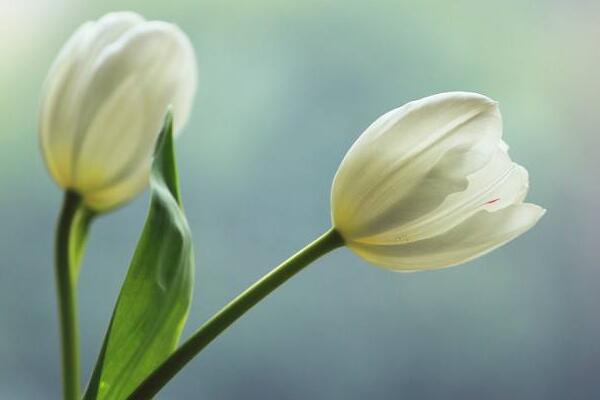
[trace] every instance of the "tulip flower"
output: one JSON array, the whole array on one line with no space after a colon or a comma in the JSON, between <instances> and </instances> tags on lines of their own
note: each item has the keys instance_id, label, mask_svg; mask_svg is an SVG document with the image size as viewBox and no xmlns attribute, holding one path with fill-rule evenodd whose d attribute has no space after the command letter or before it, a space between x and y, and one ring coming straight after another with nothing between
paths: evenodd
<instances>
[{"instance_id":1,"label":"tulip flower","mask_svg":"<svg viewBox=\"0 0 600 400\"><path fill-rule=\"evenodd\" d=\"M502 140L502 122L497 103L480 94L456 92L436 95L412 102L389 112L378 119L362 134L343 159L334 180L331 199L333 224L349 248L369 262L394 270L416 270L445 267L463 263L484 254L522 234L533 226L546 211L538 206L523 202L529 188L527 171L509 158L506 145Z\"/></svg>"},{"instance_id":2,"label":"tulip flower","mask_svg":"<svg viewBox=\"0 0 600 400\"><path fill-rule=\"evenodd\" d=\"M148 183L153 149L169 105L174 118L174 130L178 132L188 118L196 88L197 68L193 48L185 34L177 26L164 22L146 21L134 12L109 13L98 20L85 23L77 30L62 48L49 72L42 92L39 129L42 152L47 166L53 178L65 191L65 199L59 220L56 239L55 262L61 332L64 399L78 400L80 384L77 314L77 277L89 226L95 215L123 204L140 192Z\"/></svg>"},{"instance_id":3,"label":"tulip flower","mask_svg":"<svg viewBox=\"0 0 600 400\"><path fill-rule=\"evenodd\" d=\"M48 74L42 93L39 130L43 155L51 175L61 187L81 195L86 206L96 211L103 211L120 205L132 198L147 185L152 151L168 106L172 105L176 133L184 125L190 112L197 81L197 66L192 46L186 35L175 25L157 21L146 21L140 16L131 12L109 13L98 20L85 23L77 30L62 48Z\"/></svg>"},{"instance_id":4,"label":"tulip flower","mask_svg":"<svg viewBox=\"0 0 600 400\"><path fill-rule=\"evenodd\" d=\"M331 196L332 228L260 279L214 315L135 389L128 399L137 400L152 398L196 355L235 321L265 297L297 273L322 256L345 245L366 260L376 265L399 271L420 270L446 267L462 263L484 254L522 234L533 226L545 212L541 207L523 202L528 190L528 175L525 169L510 160L507 146L502 140L502 123L497 103L482 95L471 93L445 93L411 102L380 117L356 141L344 158L334 179Z\"/></svg>"}]
</instances>

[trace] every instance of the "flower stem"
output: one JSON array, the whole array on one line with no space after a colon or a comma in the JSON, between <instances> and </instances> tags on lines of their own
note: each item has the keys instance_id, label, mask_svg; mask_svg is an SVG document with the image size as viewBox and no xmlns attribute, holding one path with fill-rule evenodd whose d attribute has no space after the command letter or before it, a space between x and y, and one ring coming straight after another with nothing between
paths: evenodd
<instances>
[{"instance_id":1,"label":"flower stem","mask_svg":"<svg viewBox=\"0 0 600 400\"><path fill-rule=\"evenodd\" d=\"M182 345L174 352L160 365L129 395L128 400L145 400L150 399L154 396L190 361L220 334L261 300L305 267L317 259L344 244L342 237L332 228L324 234L274 269L243 292L218 312L203 325Z\"/></svg>"},{"instance_id":2,"label":"flower stem","mask_svg":"<svg viewBox=\"0 0 600 400\"><path fill-rule=\"evenodd\" d=\"M61 338L63 398L67 400L77 400L80 395L79 344L77 321L77 298L76 290L79 267L86 240L88 229L94 214L84 206L80 196L73 192L67 190L64 200L56 231L55 254L55 275L57 287Z\"/></svg>"}]
</instances>

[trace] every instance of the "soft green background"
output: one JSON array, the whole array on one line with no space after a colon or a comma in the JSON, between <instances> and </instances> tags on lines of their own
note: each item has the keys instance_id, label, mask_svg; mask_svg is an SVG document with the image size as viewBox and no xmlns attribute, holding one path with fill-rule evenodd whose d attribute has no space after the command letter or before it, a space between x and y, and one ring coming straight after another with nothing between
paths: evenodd
<instances>
[{"instance_id":1,"label":"soft green background","mask_svg":"<svg viewBox=\"0 0 600 400\"><path fill-rule=\"evenodd\" d=\"M59 359L52 260L52 232L62 195L47 174L38 152L36 127L39 90L50 63L64 41L79 24L111 10L132 9L150 18L176 22L191 36L201 67L200 85L192 119L177 143L184 201L194 235L197 255L197 284L187 334L234 295L329 226L329 185L342 156L360 132L380 114L413 99L448 90L475 90L499 100L505 121L505 136L514 158L531 171L530 200L550 210L537 227L517 241L465 266L436 272L397 274L372 267L344 249L326 257L276 292L214 343L163 391L163 399L592 399L600 397L600 315L599 214L599 136L600 4L595 1L294 1L150 1L0 0L0 322L0 399L58 399ZM149 203L146 195L94 225L81 279L81 319L84 374L89 375Z\"/></svg>"}]
</instances>

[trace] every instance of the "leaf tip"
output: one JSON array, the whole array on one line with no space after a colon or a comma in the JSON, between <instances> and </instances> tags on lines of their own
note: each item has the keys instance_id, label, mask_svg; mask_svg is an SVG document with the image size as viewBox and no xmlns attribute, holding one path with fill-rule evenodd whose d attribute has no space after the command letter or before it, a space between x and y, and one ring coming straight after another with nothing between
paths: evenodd
<instances>
[{"instance_id":1,"label":"leaf tip","mask_svg":"<svg viewBox=\"0 0 600 400\"><path fill-rule=\"evenodd\" d=\"M178 203L181 203L178 181L178 177L174 151L173 134L173 118L172 107L170 104L166 111L162 128L157 139L152 166L152 172L153 178L164 183Z\"/></svg>"}]
</instances>

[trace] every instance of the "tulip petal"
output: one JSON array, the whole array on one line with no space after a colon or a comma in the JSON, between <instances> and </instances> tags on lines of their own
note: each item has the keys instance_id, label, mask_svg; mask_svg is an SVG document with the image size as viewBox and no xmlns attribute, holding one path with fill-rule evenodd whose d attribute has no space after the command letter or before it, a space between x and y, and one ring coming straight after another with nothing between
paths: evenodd
<instances>
[{"instance_id":1,"label":"tulip petal","mask_svg":"<svg viewBox=\"0 0 600 400\"><path fill-rule=\"evenodd\" d=\"M496 152L502 129L501 117L495 102L482 95L461 92L436 95L410 103L381 117L366 130L347 153L338 170L332 188L332 218L334 224L346 238L362 237L377 233L378 224L372 221L385 219L385 214L397 214L397 210L406 210L405 218L417 218L432 211L444 201L448 195L465 190L468 185L466 177L484 167ZM427 190L425 196L415 195L417 190Z\"/></svg>"},{"instance_id":2,"label":"tulip petal","mask_svg":"<svg viewBox=\"0 0 600 400\"><path fill-rule=\"evenodd\" d=\"M77 184L84 192L103 189L129 178L130 172L151 155L154 142L158 134L162 116L169 104L173 104L176 126L181 126L187 118L196 84L196 71L192 48L183 34L170 23L149 22L127 32L121 39L105 49L98 57L98 61L91 80L86 90L96 95L86 97L81 108L83 115L90 115L82 120L89 124L80 128L88 133L75 143ZM103 164L104 177L95 183L83 175L96 169L86 167L95 160Z\"/></svg>"},{"instance_id":3,"label":"tulip petal","mask_svg":"<svg viewBox=\"0 0 600 400\"><path fill-rule=\"evenodd\" d=\"M76 128L81 116L80 109L82 92L80 88L99 51L104 47L115 41L128 30L144 21L142 17L132 12L120 12L108 14L96 22L88 22L82 25L71 37L63 47L53 64L44 85L40 110L40 132L41 144L48 168L59 184L65 187L73 187L73 180L71 175L73 156L73 144L77 135L83 133Z\"/></svg>"},{"instance_id":4,"label":"tulip petal","mask_svg":"<svg viewBox=\"0 0 600 400\"><path fill-rule=\"evenodd\" d=\"M535 225L546 211L535 204L515 204L493 212L482 210L469 218L462 223L441 235L419 241L401 244L369 244L357 242L351 242L347 245L358 255L368 261L380 266L397 271L409 271L442 268L460 264L487 253L519 236Z\"/></svg>"},{"instance_id":5,"label":"tulip petal","mask_svg":"<svg viewBox=\"0 0 600 400\"><path fill-rule=\"evenodd\" d=\"M149 166L150 160L139 164L136 169L132 170L126 178L112 184L99 189L91 190L85 194L85 201L88 206L95 210L106 210L114 207L125 200L130 199L143 190L148 183L149 175Z\"/></svg>"},{"instance_id":6,"label":"tulip petal","mask_svg":"<svg viewBox=\"0 0 600 400\"><path fill-rule=\"evenodd\" d=\"M408 220L399 216L411 217L411 210L415 207L426 202L428 198L437 198L430 193L437 188L429 182L425 182L423 187L416 189L407 201L402 202L394 211L372 222L373 230L378 229L376 234L354 239L361 242L386 244L397 243L399 237L405 242L422 240L444 233L481 210L495 211L523 201L529 187L527 171L522 167L512 162L503 150L499 149L494 157L485 167L465 179L468 183L466 190L448 195L438 207L432 211L419 217Z\"/></svg>"}]
</instances>

